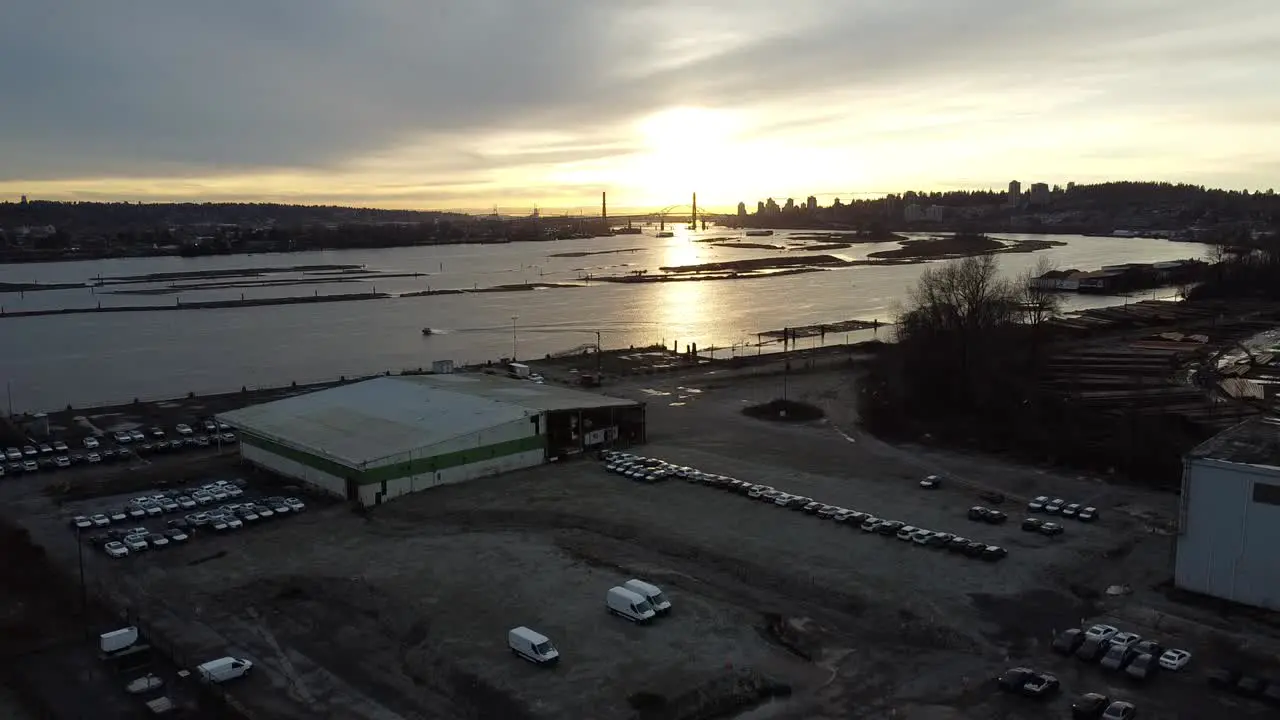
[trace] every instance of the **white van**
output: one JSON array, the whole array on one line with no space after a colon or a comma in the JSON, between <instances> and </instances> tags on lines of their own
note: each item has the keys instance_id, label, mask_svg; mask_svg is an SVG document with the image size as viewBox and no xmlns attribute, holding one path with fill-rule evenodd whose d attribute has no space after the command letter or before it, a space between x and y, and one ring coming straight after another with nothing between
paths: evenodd
<instances>
[{"instance_id":1,"label":"white van","mask_svg":"<svg viewBox=\"0 0 1280 720\"><path fill-rule=\"evenodd\" d=\"M115 653L126 649L134 645L139 639L138 627L133 626L124 628L101 634L100 639L100 649L102 653L107 654Z\"/></svg>"},{"instance_id":2,"label":"white van","mask_svg":"<svg viewBox=\"0 0 1280 720\"><path fill-rule=\"evenodd\" d=\"M631 579L624 583L623 587L632 591L646 598L656 613L663 614L670 612L672 605L660 588L650 583L637 579Z\"/></svg>"},{"instance_id":3,"label":"white van","mask_svg":"<svg viewBox=\"0 0 1280 720\"><path fill-rule=\"evenodd\" d=\"M606 593L606 602L608 611L637 623L647 623L655 617L655 612L647 599L638 593L623 587L613 587Z\"/></svg>"},{"instance_id":4,"label":"white van","mask_svg":"<svg viewBox=\"0 0 1280 720\"><path fill-rule=\"evenodd\" d=\"M201 679L211 683L220 683L247 675L254 665L248 660L228 656L209 661L198 666L197 670Z\"/></svg>"},{"instance_id":5,"label":"white van","mask_svg":"<svg viewBox=\"0 0 1280 720\"><path fill-rule=\"evenodd\" d=\"M512 652L536 664L550 664L558 661L559 654L547 637L526 627L522 626L508 630L508 644Z\"/></svg>"}]
</instances>

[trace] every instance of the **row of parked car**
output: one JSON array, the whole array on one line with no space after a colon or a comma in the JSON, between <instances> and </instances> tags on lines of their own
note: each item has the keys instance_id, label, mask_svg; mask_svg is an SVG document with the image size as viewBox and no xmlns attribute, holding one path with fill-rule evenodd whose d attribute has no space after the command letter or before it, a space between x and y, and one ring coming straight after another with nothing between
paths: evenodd
<instances>
[{"instance_id":1,"label":"row of parked car","mask_svg":"<svg viewBox=\"0 0 1280 720\"><path fill-rule=\"evenodd\" d=\"M283 517L304 511L306 507L302 500L292 497L269 497L247 502L225 502L242 497L245 483L241 480L219 480L188 492L177 491L133 498L124 506L93 515L73 517L71 524L78 532L115 525L105 532L88 537L88 541L112 557L123 557L152 548L161 548L188 541L199 528L221 533L240 529L247 525L275 517ZM180 517L167 520L165 530L154 531L142 526L120 527L150 517L181 512L185 510L193 511Z\"/></svg>"},{"instance_id":2,"label":"row of parked car","mask_svg":"<svg viewBox=\"0 0 1280 720\"><path fill-rule=\"evenodd\" d=\"M669 463L655 458L648 458L618 451L606 451L602 456L606 470L638 481L657 482L674 477L693 483L737 493L757 500L859 528L864 532L893 537L903 541L994 562L1004 559L1008 553L1006 549L950 533L931 530L907 524L901 521L880 518L866 512L823 503L806 496L788 493L767 485L757 484Z\"/></svg>"},{"instance_id":3,"label":"row of parked car","mask_svg":"<svg viewBox=\"0 0 1280 720\"><path fill-rule=\"evenodd\" d=\"M1004 692L1039 700L1046 700L1061 693L1061 684L1057 677L1048 673L1021 666L1008 669L996 679L997 687ZM1103 694L1090 692L1083 695L1076 699L1071 706L1073 718L1077 720L1131 720L1137 716L1137 706L1131 702L1123 700L1114 700Z\"/></svg>"},{"instance_id":4,"label":"row of parked car","mask_svg":"<svg viewBox=\"0 0 1280 720\"><path fill-rule=\"evenodd\" d=\"M1052 642L1052 649L1062 655L1073 656L1085 662L1097 662L1104 670L1124 674L1136 681L1148 681L1161 669L1173 671L1180 671L1191 661L1191 653L1183 649L1166 648L1154 640L1146 639L1135 633L1121 631L1112 625L1096 624L1086 629L1074 628L1060 633Z\"/></svg>"},{"instance_id":5,"label":"row of parked car","mask_svg":"<svg viewBox=\"0 0 1280 720\"><path fill-rule=\"evenodd\" d=\"M110 435L116 446L109 446L106 436L87 436L80 441L84 451L74 448L61 440L18 447L9 447L4 450L5 463L0 463L0 477L69 468L80 465L92 465L130 460L134 457L223 444L231 444L237 442L237 436L227 425L208 420L204 427L213 429L208 434L195 432L190 425L181 424L177 426L177 437L171 438L161 427L152 427L145 433L141 430L118 431Z\"/></svg>"},{"instance_id":6,"label":"row of parked car","mask_svg":"<svg viewBox=\"0 0 1280 720\"><path fill-rule=\"evenodd\" d=\"M1031 513L1042 513L1087 522L1093 522L1099 519L1099 512L1096 507L1088 506L1078 503L1071 503L1061 498L1051 498L1047 496L1039 496L1028 502L1027 511Z\"/></svg>"}]
</instances>

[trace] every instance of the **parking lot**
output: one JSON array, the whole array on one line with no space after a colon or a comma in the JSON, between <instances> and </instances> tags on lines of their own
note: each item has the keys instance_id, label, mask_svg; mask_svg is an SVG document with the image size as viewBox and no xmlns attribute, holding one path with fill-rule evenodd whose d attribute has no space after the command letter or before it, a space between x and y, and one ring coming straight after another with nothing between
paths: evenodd
<instances>
[{"instance_id":1,"label":"parking lot","mask_svg":"<svg viewBox=\"0 0 1280 720\"><path fill-rule=\"evenodd\" d=\"M17 444L1 447L0 478L16 479L26 475L45 474L85 467L107 466L197 450L233 446L238 439L230 427L209 418L205 418L175 425L169 429L156 425L143 428L104 430L94 427L86 434L60 430L48 438L36 439L25 437Z\"/></svg>"},{"instance_id":2,"label":"parking lot","mask_svg":"<svg viewBox=\"0 0 1280 720\"><path fill-rule=\"evenodd\" d=\"M977 457L890 446L860 434L846 419L848 377L827 373L790 378L789 392L827 408L828 420L805 425L775 424L743 417L741 407L777 396L777 381L702 375L610 388L649 401L649 443L629 451L677 468L670 479L631 478L585 458L409 495L362 516L306 498L308 510L284 522L261 522L251 530L201 534L189 544L125 559L85 554L90 585L136 611L192 657L244 655L263 671L232 690L238 700L270 717L472 716L630 718L639 692L673 698L749 669L793 686L793 698L770 707L770 718L877 717L1069 717L1072 699L1089 691L1135 702L1143 718L1265 717L1273 711L1259 701L1209 689L1205 672L1231 658L1227 647L1168 623L1149 629L1129 620L1162 600L1154 587L1169 575L1170 538L1160 531L1176 511L1176 498ZM1103 622L1194 654L1188 667L1142 684L1050 649L1056 632ZM55 559L75 563L75 544L66 524L129 501L120 496L55 505L35 497L22 501L23 521ZM675 605L672 616L638 627L605 612L605 592L633 576L660 585ZM548 636L562 653L555 669L536 667L509 654L505 631L524 624ZM1054 674L1062 692L1044 701L999 691L995 678L1017 665ZM1027 508L1039 495L1099 510L1093 523ZM837 508L780 505L756 485ZM887 534L852 521L854 512L904 524ZM748 482L746 493L728 483L679 476L678 468ZM1006 513L1005 522L970 519L976 504ZM938 532L981 543L982 553L939 541ZM1062 533L1022 529L1025 517L1055 522ZM285 494L250 481L243 492L268 497ZM943 478L935 488L920 483L934 473Z\"/></svg>"}]
</instances>

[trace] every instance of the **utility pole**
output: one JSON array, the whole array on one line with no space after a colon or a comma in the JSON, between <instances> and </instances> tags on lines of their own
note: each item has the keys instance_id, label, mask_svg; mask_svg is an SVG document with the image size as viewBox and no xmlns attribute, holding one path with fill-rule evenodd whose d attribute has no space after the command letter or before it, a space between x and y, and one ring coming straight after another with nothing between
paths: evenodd
<instances>
[{"instance_id":1,"label":"utility pole","mask_svg":"<svg viewBox=\"0 0 1280 720\"><path fill-rule=\"evenodd\" d=\"M601 355L602 351L601 340L601 332L597 330L595 333L597 337L596 356L596 381L601 382L601 372L602 360Z\"/></svg>"},{"instance_id":2,"label":"utility pole","mask_svg":"<svg viewBox=\"0 0 1280 720\"><path fill-rule=\"evenodd\" d=\"M514 314L511 318L512 322L513 348L512 361L515 362L518 356L517 354L518 346L517 323L519 316Z\"/></svg>"}]
</instances>

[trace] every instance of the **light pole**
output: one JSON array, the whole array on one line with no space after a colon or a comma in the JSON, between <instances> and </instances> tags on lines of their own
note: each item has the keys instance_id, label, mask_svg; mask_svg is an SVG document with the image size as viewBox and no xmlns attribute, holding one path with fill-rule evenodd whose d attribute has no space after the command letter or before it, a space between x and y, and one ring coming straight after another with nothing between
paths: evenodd
<instances>
[{"instance_id":1,"label":"light pole","mask_svg":"<svg viewBox=\"0 0 1280 720\"><path fill-rule=\"evenodd\" d=\"M597 383L601 380L601 369L602 361L601 354L602 350L601 341L601 332L597 330L598 331L594 331L597 338L596 353L596 365L597 367L596 378Z\"/></svg>"},{"instance_id":2,"label":"light pole","mask_svg":"<svg viewBox=\"0 0 1280 720\"><path fill-rule=\"evenodd\" d=\"M517 327L518 315L511 316L512 323L513 349L512 360L514 363L517 359L518 343Z\"/></svg>"},{"instance_id":3,"label":"light pole","mask_svg":"<svg viewBox=\"0 0 1280 720\"><path fill-rule=\"evenodd\" d=\"M87 615L87 590L85 579L83 557L83 546L82 529L77 526L76 531L77 556L81 601L81 615L82 627L87 638L89 622Z\"/></svg>"}]
</instances>

